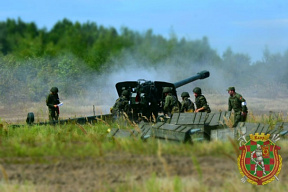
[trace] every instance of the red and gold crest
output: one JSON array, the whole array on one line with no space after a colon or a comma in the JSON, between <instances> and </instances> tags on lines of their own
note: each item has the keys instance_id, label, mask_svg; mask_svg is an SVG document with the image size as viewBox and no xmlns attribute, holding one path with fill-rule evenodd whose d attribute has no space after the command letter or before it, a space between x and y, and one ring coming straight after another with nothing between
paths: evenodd
<instances>
[{"instance_id":1,"label":"red and gold crest","mask_svg":"<svg viewBox=\"0 0 288 192\"><path fill-rule=\"evenodd\" d=\"M243 178L241 179L243 183L246 181L256 185L264 185L278 179L278 176L281 170L282 164L282 159L278 152L281 148L273 143L269 138L270 134L265 135L263 132L260 136L257 132L255 135L250 134L250 140L248 141L243 145L239 147L242 152L238 159L238 167Z\"/></svg>"}]
</instances>

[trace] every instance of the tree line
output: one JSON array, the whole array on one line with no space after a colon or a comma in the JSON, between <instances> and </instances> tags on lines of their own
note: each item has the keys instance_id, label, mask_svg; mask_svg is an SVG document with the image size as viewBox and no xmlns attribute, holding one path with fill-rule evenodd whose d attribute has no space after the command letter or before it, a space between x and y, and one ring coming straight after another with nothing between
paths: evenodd
<instances>
[{"instance_id":1,"label":"tree line","mask_svg":"<svg viewBox=\"0 0 288 192\"><path fill-rule=\"evenodd\" d=\"M96 74L101 74L117 68L125 67L128 61L132 60L147 67L158 67L162 65L168 66L177 64L177 68L208 69L213 69L229 83L249 89L273 89L274 94L278 89L287 91L288 85L286 78L288 74L288 50L283 54L271 54L268 48L263 51L263 60L252 63L249 55L240 53L234 53L230 47L220 56L210 45L207 36L201 39L189 40L182 38L178 38L176 34L171 34L169 38L154 34L151 29L141 33L122 27L119 31L112 27L107 28L93 22L79 23L65 19L57 22L50 31L45 28L39 29L34 22L26 23L19 18L17 20L11 19L0 22L0 82L1 100L12 100L16 99L29 100L36 100L41 96L45 95L49 87L56 84L62 88L64 94L71 94L72 84L77 93L82 92L89 79Z\"/></svg>"}]
</instances>

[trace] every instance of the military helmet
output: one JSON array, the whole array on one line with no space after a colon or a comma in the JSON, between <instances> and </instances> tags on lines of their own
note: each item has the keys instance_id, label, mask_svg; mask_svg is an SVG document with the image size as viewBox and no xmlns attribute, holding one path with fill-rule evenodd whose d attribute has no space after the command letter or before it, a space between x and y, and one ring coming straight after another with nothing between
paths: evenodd
<instances>
[{"instance_id":1,"label":"military helmet","mask_svg":"<svg viewBox=\"0 0 288 192\"><path fill-rule=\"evenodd\" d=\"M188 92L183 92L181 95L181 97L190 97L190 96Z\"/></svg>"},{"instance_id":2,"label":"military helmet","mask_svg":"<svg viewBox=\"0 0 288 192\"><path fill-rule=\"evenodd\" d=\"M226 90L229 91L235 91L235 87L230 87Z\"/></svg>"},{"instance_id":3,"label":"military helmet","mask_svg":"<svg viewBox=\"0 0 288 192\"><path fill-rule=\"evenodd\" d=\"M49 90L53 93L58 93L58 88L57 87L53 87Z\"/></svg>"},{"instance_id":4,"label":"military helmet","mask_svg":"<svg viewBox=\"0 0 288 192\"><path fill-rule=\"evenodd\" d=\"M193 92L199 95L202 94L201 88L199 87L195 87L193 90Z\"/></svg>"},{"instance_id":5,"label":"military helmet","mask_svg":"<svg viewBox=\"0 0 288 192\"><path fill-rule=\"evenodd\" d=\"M123 96L129 97L129 95L130 95L128 90L123 90L122 93Z\"/></svg>"},{"instance_id":6,"label":"military helmet","mask_svg":"<svg viewBox=\"0 0 288 192\"><path fill-rule=\"evenodd\" d=\"M163 89L163 93L171 93L172 91L173 90L169 87L164 87Z\"/></svg>"}]
</instances>

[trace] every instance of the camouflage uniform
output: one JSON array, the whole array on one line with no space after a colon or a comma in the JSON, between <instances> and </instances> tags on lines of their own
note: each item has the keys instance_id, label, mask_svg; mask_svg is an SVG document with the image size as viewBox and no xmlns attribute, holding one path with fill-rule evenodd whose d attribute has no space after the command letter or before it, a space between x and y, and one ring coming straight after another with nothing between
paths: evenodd
<instances>
[{"instance_id":1,"label":"camouflage uniform","mask_svg":"<svg viewBox=\"0 0 288 192\"><path fill-rule=\"evenodd\" d=\"M180 112L193 112L195 111L194 104L188 97L185 97L183 101L181 103L181 108Z\"/></svg>"},{"instance_id":2,"label":"camouflage uniform","mask_svg":"<svg viewBox=\"0 0 288 192\"><path fill-rule=\"evenodd\" d=\"M179 102L176 96L174 95L172 95L172 89L169 87L164 87L163 92L165 95L166 93L165 101L163 109L165 113L169 116L172 116L170 115L176 112L179 112L180 108Z\"/></svg>"},{"instance_id":3,"label":"camouflage uniform","mask_svg":"<svg viewBox=\"0 0 288 192\"><path fill-rule=\"evenodd\" d=\"M182 99L180 112L193 112L195 111L194 104L189 98L190 96L188 92L183 92L181 95Z\"/></svg>"},{"instance_id":4,"label":"camouflage uniform","mask_svg":"<svg viewBox=\"0 0 288 192\"><path fill-rule=\"evenodd\" d=\"M168 94L165 99L164 110L168 115L175 113L175 112L179 112L179 108L178 101L176 97L177 96L172 95L172 93L168 93Z\"/></svg>"},{"instance_id":5,"label":"camouflage uniform","mask_svg":"<svg viewBox=\"0 0 288 192\"><path fill-rule=\"evenodd\" d=\"M59 116L59 107L54 107L54 105L56 105L60 104L58 93L58 88L56 87L52 87L50 91L52 92L47 96L46 101L46 105L48 106L49 114L49 121L51 121L58 120Z\"/></svg>"},{"instance_id":6,"label":"camouflage uniform","mask_svg":"<svg viewBox=\"0 0 288 192\"><path fill-rule=\"evenodd\" d=\"M248 109L246 105L246 101L242 96L241 94L235 92L235 93L232 97L231 94L228 100L228 111L232 111L233 108L234 112L234 122L233 127L236 127L239 122L245 122L247 117L246 114L248 113ZM229 87L227 90L227 91L232 90L236 91L234 87ZM246 113L244 114L246 115L242 115L242 112Z\"/></svg>"},{"instance_id":7,"label":"camouflage uniform","mask_svg":"<svg viewBox=\"0 0 288 192\"><path fill-rule=\"evenodd\" d=\"M210 107L209 106L205 97L203 96L205 95L200 95L196 97L195 100L195 104L197 109L204 107L204 109L198 112L205 112L210 113L211 111Z\"/></svg>"},{"instance_id":8,"label":"camouflage uniform","mask_svg":"<svg viewBox=\"0 0 288 192\"><path fill-rule=\"evenodd\" d=\"M193 92L197 94L196 98L195 96L195 101L196 109L199 109L203 107L203 108L205 108L200 111L198 112L205 112L210 113L211 111L211 110L208 104L206 99L202 93L201 88L197 87L196 86L193 90Z\"/></svg>"},{"instance_id":9,"label":"camouflage uniform","mask_svg":"<svg viewBox=\"0 0 288 192\"><path fill-rule=\"evenodd\" d=\"M124 90L122 93L122 94L116 101L111 111L114 116L119 116L124 114L122 113L126 113L127 116L128 114L128 118L131 114L131 110L129 102L129 92Z\"/></svg>"}]
</instances>

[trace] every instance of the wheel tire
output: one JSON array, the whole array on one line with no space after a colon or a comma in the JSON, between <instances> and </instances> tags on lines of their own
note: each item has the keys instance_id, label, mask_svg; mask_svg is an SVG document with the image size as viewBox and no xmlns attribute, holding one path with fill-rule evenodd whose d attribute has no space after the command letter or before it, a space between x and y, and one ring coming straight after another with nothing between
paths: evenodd
<instances>
[{"instance_id":1,"label":"wheel tire","mask_svg":"<svg viewBox=\"0 0 288 192\"><path fill-rule=\"evenodd\" d=\"M33 112L29 112L27 115L26 123L28 124L32 124L34 121L34 113Z\"/></svg>"}]
</instances>

